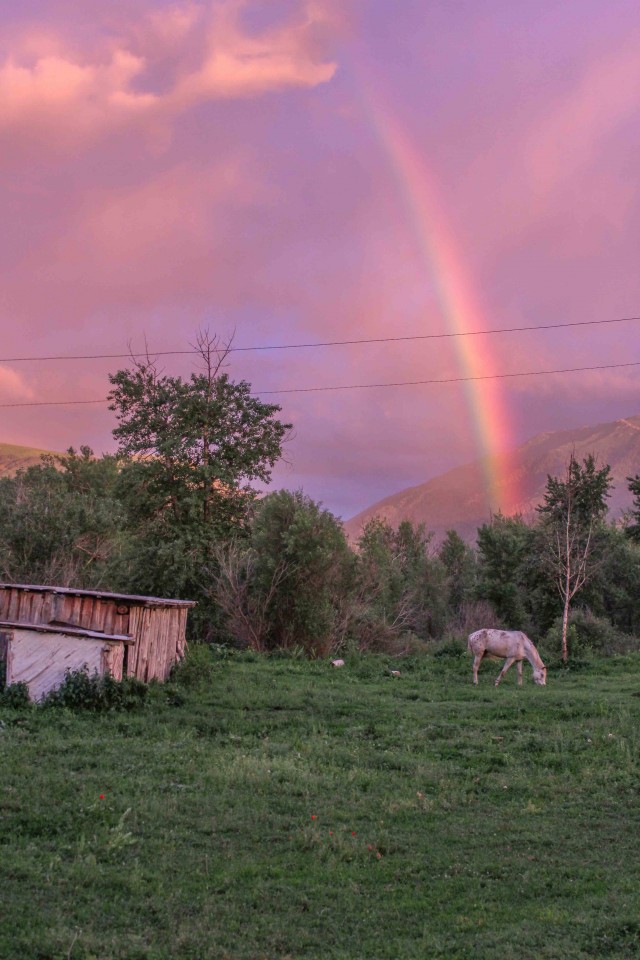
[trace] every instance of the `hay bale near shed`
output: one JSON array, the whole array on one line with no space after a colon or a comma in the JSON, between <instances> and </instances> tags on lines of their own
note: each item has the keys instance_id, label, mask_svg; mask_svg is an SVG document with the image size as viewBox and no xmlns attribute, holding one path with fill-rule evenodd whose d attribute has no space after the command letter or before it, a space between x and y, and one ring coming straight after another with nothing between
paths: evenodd
<instances>
[{"instance_id":1,"label":"hay bale near shed","mask_svg":"<svg viewBox=\"0 0 640 960\"><path fill-rule=\"evenodd\" d=\"M188 610L196 604L191 601L91 591L64 587L12 584L0 584L0 634L5 638L0 647L6 659L7 684L22 681L29 685L31 696L36 699L60 684L66 669L77 669L86 663L90 671L109 672L117 679L132 675L145 682L155 679L165 681L173 665L184 656L186 645L186 625Z\"/></svg>"}]
</instances>

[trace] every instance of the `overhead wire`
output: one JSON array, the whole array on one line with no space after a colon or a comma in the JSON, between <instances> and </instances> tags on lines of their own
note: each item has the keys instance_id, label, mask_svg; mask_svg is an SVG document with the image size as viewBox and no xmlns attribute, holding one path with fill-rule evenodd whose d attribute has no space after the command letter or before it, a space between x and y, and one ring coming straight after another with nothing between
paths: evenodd
<instances>
[{"instance_id":1,"label":"overhead wire","mask_svg":"<svg viewBox=\"0 0 640 960\"><path fill-rule=\"evenodd\" d=\"M466 382L572 373L628 368L640 366L640 361L589 366L512 372L462 377L438 378L419 380L356 384L348 384L312 387L285 388L265 390L253 389L253 393L260 396L279 394L326 392L361 389L372 389L409 386L460 383ZM58 401L23 401L8 403L0 403L0 408L37 407L50 406L104 404L111 398L106 397L101 399Z\"/></svg>"},{"instance_id":2,"label":"overhead wire","mask_svg":"<svg viewBox=\"0 0 640 960\"><path fill-rule=\"evenodd\" d=\"M640 316L624 317L511 327L491 328L480 330L456 331L371 338L364 338L295 343L236 346L230 345L212 349L214 352L225 352L232 353L324 348L331 347L457 338L461 337L552 330L640 321ZM135 359L147 357L194 355L200 352L196 346L189 349L160 351L145 350L144 352L46 355L32 356L0 357L0 363L4 363L114 359Z\"/></svg>"}]
</instances>

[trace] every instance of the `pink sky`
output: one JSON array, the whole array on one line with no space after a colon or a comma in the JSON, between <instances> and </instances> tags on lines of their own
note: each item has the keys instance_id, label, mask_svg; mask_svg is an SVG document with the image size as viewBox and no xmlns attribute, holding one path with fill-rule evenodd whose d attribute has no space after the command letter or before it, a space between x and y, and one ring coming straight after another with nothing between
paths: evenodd
<instances>
[{"instance_id":1,"label":"pink sky","mask_svg":"<svg viewBox=\"0 0 640 960\"><path fill-rule=\"evenodd\" d=\"M638 143L640 136L640 9L626 0L449 2L442 0L203 0L199 2L7 0L0 9L1 357L122 352L147 340L152 350L184 349L203 325L242 346L421 334L614 318L640 315ZM344 517L397 490L535 433L640 413L640 368L506 380L492 386L449 385L273 395L296 430L274 483L302 489ZM250 380L256 390L446 378L481 373L638 362L639 322L614 325L474 338L463 351L451 339L234 355L230 373ZM0 441L59 449L88 442L98 452L112 450L112 413L98 405L3 408ZM101 398L118 360L11 363L0 364L0 403ZM188 374L186 359L166 357L166 372Z\"/></svg>"}]
</instances>

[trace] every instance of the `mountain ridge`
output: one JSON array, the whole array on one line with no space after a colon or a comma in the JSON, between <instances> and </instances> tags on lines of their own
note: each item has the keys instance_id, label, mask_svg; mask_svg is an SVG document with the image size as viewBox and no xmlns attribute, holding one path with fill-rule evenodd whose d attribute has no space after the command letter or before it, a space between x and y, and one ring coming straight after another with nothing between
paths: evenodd
<instances>
[{"instance_id":1,"label":"mountain ridge","mask_svg":"<svg viewBox=\"0 0 640 960\"><path fill-rule=\"evenodd\" d=\"M13 476L21 469L25 469L31 466L39 464L43 455L53 455L54 451L37 448L5 443L0 443L0 477L9 477Z\"/></svg>"},{"instance_id":2,"label":"mountain ridge","mask_svg":"<svg viewBox=\"0 0 640 960\"><path fill-rule=\"evenodd\" d=\"M562 473L572 451L580 459L594 452L599 462L611 464L614 486L609 503L609 515L615 519L631 506L632 500L625 478L640 472L640 414L603 423L536 434L507 454L508 469L502 479L502 493L514 487L521 491L521 498L509 512L520 513L526 518L533 517L536 506L542 501L548 475L556 476ZM492 508L485 491L486 458L480 458L451 469L425 482L413 485L380 500L344 522L345 531L352 542L358 539L364 525L374 516L382 517L395 527L404 519L423 525L440 541L448 529L455 529L469 543L475 539L478 528L498 510ZM40 463L41 456L55 451L13 444L0 443L0 477L14 476L18 470Z\"/></svg>"},{"instance_id":3,"label":"mountain ridge","mask_svg":"<svg viewBox=\"0 0 640 960\"><path fill-rule=\"evenodd\" d=\"M640 472L640 416L633 416L609 422L537 434L505 455L505 471L498 489L499 503L497 508L492 508L485 489L486 458L480 458L447 471L423 483L414 485L376 502L345 522L344 528L351 541L357 540L365 524L377 515L395 527L405 518L416 524L423 524L440 540L448 529L456 529L463 538L470 542L474 540L479 527L500 509L500 496L503 504L507 499L507 490L518 489L521 495L508 512L521 514L527 518L533 516L536 506L542 501L548 476L561 475L572 451L580 461L592 452L600 464L609 463L614 484L609 502L609 515L615 519L631 506L632 500L625 477Z\"/></svg>"}]
</instances>

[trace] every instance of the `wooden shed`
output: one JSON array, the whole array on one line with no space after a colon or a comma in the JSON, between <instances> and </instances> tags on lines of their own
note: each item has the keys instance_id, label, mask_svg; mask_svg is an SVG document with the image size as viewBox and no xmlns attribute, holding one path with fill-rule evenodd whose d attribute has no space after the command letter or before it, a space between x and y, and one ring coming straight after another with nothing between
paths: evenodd
<instances>
[{"instance_id":1,"label":"wooden shed","mask_svg":"<svg viewBox=\"0 0 640 960\"><path fill-rule=\"evenodd\" d=\"M85 662L90 671L110 672L115 679L133 675L146 682L153 679L166 680L173 665L185 655L187 610L196 605L194 601L179 600L59 587L0 583L0 654L6 658L6 683L23 681L28 684L32 698L36 699L60 684L66 669L79 669Z\"/></svg>"}]
</instances>

